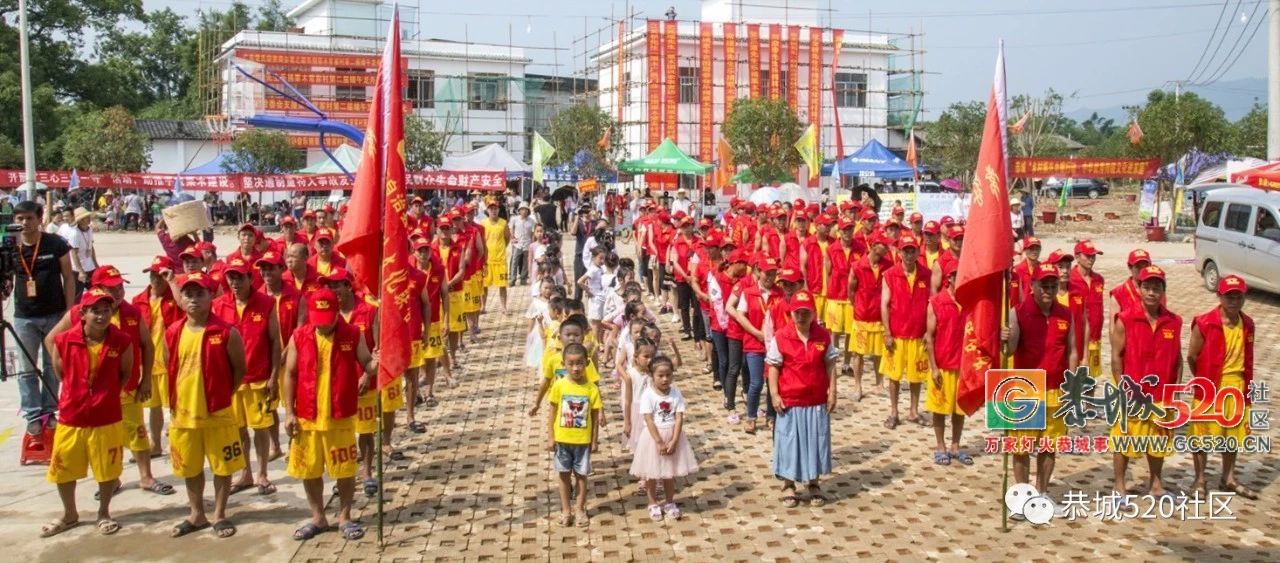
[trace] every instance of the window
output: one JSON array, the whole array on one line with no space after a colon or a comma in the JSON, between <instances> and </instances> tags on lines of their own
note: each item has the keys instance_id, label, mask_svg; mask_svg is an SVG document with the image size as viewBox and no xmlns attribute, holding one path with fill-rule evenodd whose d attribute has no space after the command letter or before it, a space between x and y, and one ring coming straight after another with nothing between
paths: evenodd
<instances>
[{"instance_id":1,"label":"window","mask_svg":"<svg viewBox=\"0 0 1280 563\"><path fill-rule=\"evenodd\" d=\"M340 100L348 100L363 101L367 99L367 90L365 86L348 86L340 85L335 87L335 99ZM369 72L369 69L361 68L345 68L339 67L335 69L339 73L345 73L356 74Z\"/></svg>"},{"instance_id":2,"label":"window","mask_svg":"<svg viewBox=\"0 0 1280 563\"><path fill-rule=\"evenodd\" d=\"M508 92L508 81L506 75L486 73L471 74L468 86L469 110L503 111L507 110Z\"/></svg>"},{"instance_id":3,"label":"window","mask_svg":"<svg viewBox=\"0 0 1280 563\"><path fill-rule=\"evenodd\" d=\"M472 141L472 150L480 149L491 144L495 144L502 148L506 149L506 143L502 141Z\"/></svg>"},{"instance_id":4,"label":"window","mask_svg":"<svg viewBox=\"0 0 1280 563\"><path fill-rule=\"evenodd\" d=\"M1254 235L1263 238L1280 243L1280 222L1278 222L1274 213L1267 209L1259 208L1254 230Z\"/></svg>"},{"instance_id":5,"label":"window","mask_svg":"<svg viewBox=\"0 0 1280 563\"><path fill-rule=\"evenodd\" d=\"M1216 228L1220 227L1223 203L1220 201L1211 201L1206 204L1201 217L1201 225L1208 227Z\"/></svg>"},{"instance_id":6,"label":"window","mask_svg":"<svg viewBox=\"0 0 1280 563\"><path fill-rule=\"evenodd\" d=\"M623 79L623 83L619 86L623 88L623 105L628 106L632 103L631 72L624 72Z\"/></svg>"},{"instance_id":7,"label":"window","mask_svg":"<svg viewBox=\"0 0 1280 563\"><path fill-rule=\"evenodd\" d=\"M1249 221L1252 210L1250 205L1233 203L1228 206L1223 228L1230 231L1244 233L1249 230Z\"/></svg>"},{"instance_id":8,"label":"window","mask_svg":"<svg viewBox=\"0 0 1280 563\"><path fill-rule=\"evenodd\" d=\"M789 85L788 81L789 77L789 72L785 71L780 71L780 76L779 99L786 100L788 96L789 89ZM759 73L762 93L767 97L770 85L770 76L771 74L769 70L760 70Z\"/></svg>"},{"instance_id":9,"label":"window","mask_svg":"<svg viewBox=\"0 0 1280 563\"><path fill-rule=\"evenodd\" d=\"M843 107L862 108L866 107L867 85L867 75L863 73L837 73L834 86L835 90L837 107Z\"/></svg>"},{"instance_id":10,"label":"window","mask_svg":"<svg viewBox=\"0 0 1280 563\"><path fill-rule=\"evenodd\" d=\"M413 109L434 108L434 72L427 70L409 70L405 99L412 103Z\"/></svg>"},{"instance_id":11,"label":"window","mask_svg":"<svg viewBox=\"0 0 1280 563\"><path fill-rule=\"evenodd\" d=\"M694 104L699 102L698 89L698 69L695 67L681 67L678 69L679 75L679 103L684 104Z\"/></svg>"}]
</instances>

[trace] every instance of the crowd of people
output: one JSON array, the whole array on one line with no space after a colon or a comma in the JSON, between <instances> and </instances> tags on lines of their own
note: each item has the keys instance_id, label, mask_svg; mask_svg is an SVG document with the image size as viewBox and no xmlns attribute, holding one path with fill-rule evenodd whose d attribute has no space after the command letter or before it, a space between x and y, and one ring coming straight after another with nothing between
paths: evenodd
<instances>
[{"instance_id":1,"label":"crowd of people","mask_svg":"<svg viewBox=\"0 0 1280 563\"><path fill-rule=\"evenodd\" d=\"M40 531L46 538L78 525L75 485L91 471L98 488L97 531L113 535L121 526L110 514L110 498L120 490L125 448L134 456L140 489L161 495L175 494L175 485L154 478L151 462L166 454L186 491L191 513L171 529L175 538L211 527L218 538L235 534L227 499L241 490L276 491L267 463L287 455L287 475L303 482L312 517L293 534L301 541L333 529L325 509L324 475L336 481L337 529L347 541L361 538L365 528L350 515L355 491L376 495L375 455L398 459L397 414L410 434L425 432L418 409L436 407L437 381L454 386L477 343L491 288L505 313L511 286L530 286L524 365L531 372L529 416L546 409L546 446L557 474L562 525L588 526L587 489L594 454L606 429L618 426L653 520L679 519L675 480L699 471L685 416L696 380L683 374L700 369L723 402L723 424L768 437L784 507L830 502L819 480L833 471L831 414L841 401L865 401L867 371L888 397L883 425L889 433L904 423L933 428L936 464L974 464L961 445L965 414L955 405L964 328L954 286L966 225L946 217L936 222L895 209L884 222L871 201L753 203L735 199L716 220L636 196L630 254L592 205L577 206L569 221L547 221L543 194L534 205L493 196L453 201L440 210L415 197L410 201L413 345L411 366L390 385L376 389L378 295L356 284L338 249L344 206L281 217L279 235L271 238L251 223L238 227L237 247L222 257L215 244L157 229L162 252L142 272L148 285L134 297L124 294L125 272L98 262L77 296L70 244L43 231L41 206L31 201L16 205L21 266L5 288L14 295L18 336L43 362L19 355L22 410L32 437L53 435L48 480L57 486L65 512ZM1140 248L1127 256L1131 275L1108 291L1094 266L1102 253L1087 240L1041 259L1041 241L1025 236L1009 283L1010 321L1001 336L1014 367L1046 370L1053 413L1065 370L1081 364L1102 375L1101 338L1110 338L1110 374L1142 374L1141 389L1161 400L1185 368L1221 387L1250 391L1254 323L1243 311L1245 282L1230 275L1219 284L1220 305L1190 323L1191 355L1181 357L1183 321L1164 306L1165 274ZM1147 459L1151 494L1166 494L1160 471L1167 451L1116 452L1115 490L1125 492L1128 459ZM1155 436L1169 432L1146 419L1131 418L1112 435ZM1220 487L1254 498L1235 476L1235 454L1224 454ZM1039 451L1035 487L1046 492L1052 475L1054 452ZM1030 483L1030 451L1013 456L1015 481ZM1204 423L1191 429L1202 435L1239 435L1247 429ZM560 227L575 237L572 275L566 275ZM1194 489L1207 491L1206 456L1197 453ZM1034 437L1060 438L1068 433L1057 417ZM205 513L205 467L213 474L213 514ZM678 339L658 328L662 314L680 331ZM690 343L695 357L682 358L676 339ZM609 421L607 402L617 406L622 420Z\"/></svg>"}]
</instances>

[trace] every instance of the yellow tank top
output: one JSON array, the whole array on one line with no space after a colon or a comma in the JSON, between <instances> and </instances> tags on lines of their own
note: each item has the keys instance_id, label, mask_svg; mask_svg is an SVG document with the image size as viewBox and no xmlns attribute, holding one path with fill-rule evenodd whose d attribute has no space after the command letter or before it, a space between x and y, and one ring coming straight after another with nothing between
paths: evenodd
<instances>
[{"instance_id":1,"label":"yellow tank top","mask_svg":"<svg viewBox=\"0 0 1280 563\"><path fill-rule=\"evenodd\" d=\"M507 229L507 223L505 219L500 219L495 223L486 220L483 224L485 241L488 258L491 262L497 257L502 258L505 262L506 248L504 240Z\"/></svg>"},{"instance_id":2,"label":"yellow tank top","mask_svg":"<svg viewBox=\"0 0 1280 563\"><path fill-rule=\"evenodd\" d=\"M153 348L157 351L154 355L152 370L153 376L159 376L164 377L167 373L167 367L163 355L159 351L163 350L165 329L162 312L162 300L157 298L151 298L150 302L151 324L149 328Z\"/></svg>"},{"instance_id":3,"label":"yellow tank top","mask_svg":"<svg viewBox=\"0 0 1280 563\"><path fill-rule=\"evenodd\" d=\"M1225 354L1223 366L1223 376L1233 375L1242 377L1244 373L1244 343L1242 323L1237 323L1236 327L1223 326L1225 349Z\"/></svg>"},{"instance_id":4,"label":"yellow tank top","mask_svg":"<svg viewBox=\"0 0 1280 563\"><path fill-rule=\"evenodd\" d=\"M930 251L926 249L925 254L927 266L931 269L933 268L940 254L940 250L936 252Z\"/></svg>"},{"instance_id":5,"label":"yellow tank top","mask_svg":"<svg viewBox=\"0 0 1280 563\"><path fill-rule=\"evenodd\" d=\"M1070 295L1069 293L1060 292L1056 294L1056 302L1064 307L1070 307L1069 299Z\"/></svg>"},{"instance_id":6,"label":"yellow tank top","mask_svg":"<svg viewBox=\"0 0 1280 563\"><path fill-rule=\"evenodd\" d=\"M103 344L95 344L87 345L88 351L89 365L88 380L92 383L97 374L97 370L99 365L99 360Z\"/></svg>"},{"instance_id":7,"label":"yellow tank top","mask_svg":"<svg viewBox=\"0 0 1280 563\"><path fill-rule=\"evenodd\" d=\"M314 421L301 420L300 425L303 430L325 431L330 429L331 419L331 370L330 361L333 343L333 335L325 335L317 331L315 336L317 359L316 357L317 379L316 416Z\"/></svg>"},{"instance_id":8,"label":"yellow tank top","mask_svg":"<svg viewBox=\"0 0 1280 563\"><path fill-rule=\"evenodd\" d=\"M322 258L317 257L316 269L318 274L322 276L326 276L330 274L333 268L331 262Z\"/></svg>"},{"instance_id":9,"label":"yellow tank top","mask_svg":"<svg viewBox=\"0 0 1280 563\"><path fill-rule=\"evenodd\" d=\"M202 349L204 328L195 329L184 325L177 347L178 363L176 403L174 407L173 426L177 428L190 429L218 427L235 425L232 409L228 407L213 413L208 413L202 371Z\"/></svg>"}]
</instances>

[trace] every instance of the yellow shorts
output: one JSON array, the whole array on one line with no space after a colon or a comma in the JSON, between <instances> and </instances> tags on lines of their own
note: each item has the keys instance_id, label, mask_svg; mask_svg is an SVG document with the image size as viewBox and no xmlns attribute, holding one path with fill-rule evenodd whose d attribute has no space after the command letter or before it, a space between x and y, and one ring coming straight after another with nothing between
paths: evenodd
<instances>
[{"instance_id":1,"label":"yellow shorts","mask_svg":"<svg viewBox=\"0 0 1280 563\"><path fill-rule=\"evenodd\" d=\"M144 419L142 404L131 401L122 405L122 418L124 445L132 452L150 451L151 447L146 423Z\"/></svg>"},{"instance_id":2,"label":"yellow shorts","mask_svg":"<svg viewBox=\"0 0 1280 563\"><path fill-rule=\"evenodd\" d=\"M466 282L467 294L467 300L464 306L464 313L475 313L480 311L483 297L483 274L477 273Z\"/></svg>"},{"instance_id":3,"label":"yellow shorts","mask_svg":"<svg viewBox=\"0 0 1280 563\"><path fill-rule=\"evenodd\" d=\"M1113 425L1109 434L1111 438L1110 448L1113 453L1119 453L1131 459L1138 459L1148 456L1162 458L1169 457L1173 453L1171 445L1172 437L1172 431L1161 427L1153 420L1127 417L1127 430L1121 430L1119 422ZM1115 438L1124 436L1135 438L1156 438L1144 444L1140 444L1132 442L1120 443ZM1161 448L1156 442L1159 437L1166 437L1170 439Z\"/></svg>"},{"instance_id":4,"label":"yellow shorts","mask_svg":"<svg viewBox=\"0 0 1280 563\"><path fill-rule=\"evenodd\" d=\"M818 295L814 295L815 319L822 324L825 320L825 309L827 301L826 298ZM812 293L816 293L816 290L811 290Z\"/></svg>"},{"instance_id":5,"label":"yellow shorts","mask_svg":"<svg viewBox=\"0 0 1280 563\"><path fill-rule=\"evenodd\" d=\"M925 401L925 411L940 415L949 415L964 414L956 405L956 397L959 375L957 370L944 370L939 369L941 384L936 384L931 374L927 379L928 383Z\"/></svg>"},{"instance_id":6,"label":"yellow shorts","mask_svg":"<svg viewBox=\"0 0 1280 563\"><path fill-rule=\"evenodd\" d=\"M444 321L437 321L430 324L427 329L427 339L425 347L423 348L424 356L424 360L432 360L440 358L444 356L445 347L444 342Z\"/></svg>"},{"instance_id":7,"label":"yellow shorts","mask_svg":"<svg viewBox=\"0 0 1280 563\"><path fill-rule=\"evenodd\" d=\"M1101 346L1101 341L1086 342L1086 349L1085 364L1088 368L1091 377L1098 379L1102 377Z\"/></svg>"},{"instance_id":8,"label":"yellow shorts","mask_svg":"<svg viewBox=\"0 0 1280 563\"><path fill-rule=\"evenodd\" d=\"M168 396L167 392L168 388L167 375L163 366L153 366L151 388L151 394L147 401L140 404L145 408L155 408L168 407Z\"/></svg>"},{"instance_id":9,"label":"yellow shorts","mask_svg":"<svg viewBox=\"0 0 1280 563\"><path fill-rule=\"evenodd\" d=\"M274 421L273 413L270 409L269 395L265 387L258 389L242 385L232 396L233 415L240 426L254 430L270 428Z\"/></svg>"},{"instance_id":10,"label":"yellow shorts","mask_svg":"<svg viewBox=\"0 0 1280 563\"><path fill-rule=\"evenodd\" d=\"M122 423L117 422L104 426L83 428L60 424L56 427L50 464L46 477L48 482L56 484L72 482L86 477L91 468L95 479L99 483L109 482L119 478L122 472L123 462L124 433Z\"/></svg>"},{"instance_id":11,"label":"yellow shorts","mask_svg":"<svg viewBox=\"0 0 1280 563\"><path fill-rule=\"evenodd\" d=\"M882 322L859 321L855 320L853 324L852 336L849 340L848 348L850 352L864 356L874 356L883 357L885 353L883 337L884 333L884 326Z\"/></svg>"},{"instance_id":12,"label":"yellow shorts","mask_svg":"<svg viewBox=\"0 0 1280 563\"><path fill-rule=\"evenodd\" d=\"M425 352L426 346L424 342L420 340L415 340L411 342L411 355L408 367L408 369L416 369L422 366L425 362Z\"/></svg>"},{"instance_id":13,"label":"yellow shorts","mask_svg":"<svg viewBox=\"0 0 1280 563\"><path fill-rule=\"evenodd\" d=\"M463 316L465 312L467 297L467 293L465 289L460 291L450 291L448 298L449 319L448 328L449 332L459 333L466 330L466 323Z\"/></svg>"},{"instance_id":14,"label":"yellow shorts","mask_svg":"<svg viewBox=\"0 0 1280 563\"><path fill-rule=\"evenodd\" d=\"M214 476L230 476L244 469L246 462L238 427L234 426L225 426L191 429L170 427L169 432L172 468L176 477L191 478L202 473L206 459Z\"/></svg>"},{"instance_id":15,"label":"yellow shorts","mask_svg":"<svg viewBox=\"0 0 1280 563\"><path fill-rule=\"evenodd\" d=\"M1042 430L1007 430L1007 435L1011 437L1027 437L1056 439L1068 435L1068 429L1063 418L1053 416L1060 406L1059 389L1049 389L1046 393L1046 428Z\"/></svg>"},{"instance_id":16,"label":"yellow shorts","mask_svg":"<svg viewBox=\"0 0 1280 563\"><path fill-rule=\"evenodd\" d=\"M827 329L834 333L847 333L852 324L852 312L850 304L847 300L827 300L825 304L824 317L824 323Z\"/></svg>"},{"instance_id":17,"label":"yellow shorts","mask_svg":"<svg viewBox=\"0 0 1280 563\"><path fill-rule=\"evenodd\" d=\"M1223 414L1229 418L1235 416L1243 407L1243 415L1237 425L1228 427L1215 422L1194 422L1189 425L1188 435L1203 437L1220 437L1235 438L1239 444L1250 433L1249 422L1250 410L1249 406L1239 404L1232 398L1223 403ZM1241 375L1223 375L1218 389L1231 388L1241 389L1242 393L1247 394L1247 389ZM1193 412L1197 412L1202 402L1196 399L1193 403Z\"/></svg>"},{"instance_id":18,"label":"yellow shorts","mask_svg":"<svg viewBox=\"0 0 1280 563\"><path fill-rule=\"evenodd\" d=\"M377 398L371 391L359 397L355 427L356 434L372 434L377 431L378 421L376 416L377 404ZM403 375L389 383L382 391L382 413L393 413L405 405Z\"/></svg>"},{"instance_id":19,"label":"yellow shorts","mask_svg":"<svg viewBox=\"0 0 1280 563\"><path fill-rule=\"evenodd\" d=\"M922 383L930 377L930 372L927 351L922 337L917 339L894 339L894 350L885 354L880 363L880 372L893 381L904 381L911 384Z\"/></svg>"},{"instance_id":20,"label":"yellow shorts","mask_svg":"<svg viewBox=\"0 0 1280 563\"><path fill-rule=\"evenodd\" d=\"M337 479L351 478L356 475L359 462L359 455L354 422L349 418L330 422L329 430L301 430L291 439L289 457L287 465L287 474L295 479L304 480L321 478L327 472L330 478Z\"/></svg>"},{"instance_id":21,"label":"yellow shorts","mask_svg":"<svg viewBox=\"0 0 1280 563\"><path fill-rule=\"evenodd\" d=\"M508 267L505 258L501 261L489 261L484 272L483 287L504 288L508 286Z\"/></svg>"}]
</instances>

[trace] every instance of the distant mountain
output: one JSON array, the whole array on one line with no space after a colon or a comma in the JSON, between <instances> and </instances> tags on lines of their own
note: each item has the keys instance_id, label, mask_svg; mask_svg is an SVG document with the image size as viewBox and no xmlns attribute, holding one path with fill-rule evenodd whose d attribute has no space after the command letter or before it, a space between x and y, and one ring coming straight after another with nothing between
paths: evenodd
<instances>
[{"instance_id":1,"label":"distant mountain","mask_svg":"<svg viewBox=\"0 0 1280 563\"><path fill-rule=\"evenodd\" d=\"M1231 81L1221 81L1206 87L1193 86L1185 88L1184 91L1191 91L1221 107L1227 118L1233 121L1237 120L1250 110L1256 101L1265 104L1267 95L1266 78L1245 78ZM1121 105L1101 108L1087 108L1077 109L1066 112L1066 116L1078 121L1087 119L1096 111L1101 117L1115 119L1117 123L1127 121L1128 114ZM1136 105L1144 102L1146 93L1135 93L1130 104Z\"/></svg>"}]
</instances>

